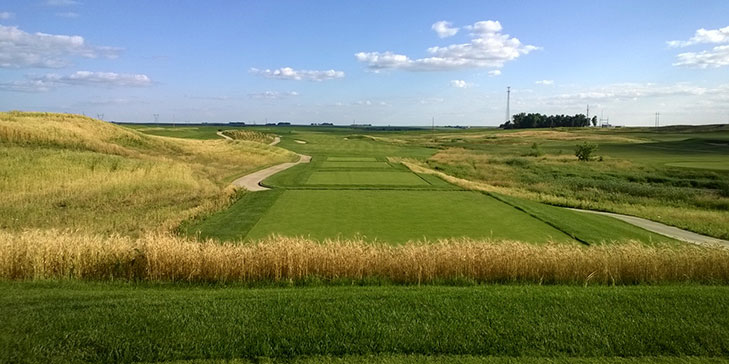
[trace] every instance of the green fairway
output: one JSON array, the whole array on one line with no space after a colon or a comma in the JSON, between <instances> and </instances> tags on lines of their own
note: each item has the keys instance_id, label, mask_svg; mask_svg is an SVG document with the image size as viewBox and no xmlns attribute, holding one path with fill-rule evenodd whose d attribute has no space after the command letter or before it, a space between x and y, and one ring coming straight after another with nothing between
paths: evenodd
<instances>
[{"instance_id":1,"label":"green fairway","mask_svg":"<svg viewBox=\"0 0 729 364\"><path fill-rule=\"evenodd\" d=\"M346 185L369 186L374 185L397 186L407 186L428 185L428 183L413 173L407 172L386 172L378 171L374 172L370 171L366 172L354 171L318 171L311 174L305 185Z\"/></svg>"},{"instance_id":2,"label":"green fairway","mask_svg":"<svg viewBox=\"0 0 729 364\"><path fill-rule=\"evenodd\" d=\"M362 168L373 169L386 168L390 168L389 164L385 162L371 161L331 161L327 160L321 164L321 168L354 169Z\"/></svg>"},{"instance_id":3,"label":"green fairway","mask_svg":"<svg viewBox=\"0 0 729 364\"><path fill-rule=\"evenodd\" d=\"M532 242L563 241L573 241L568 236L556 229L510 206L478 192L457 191L313 190L290 190L284 192L251 230L247 237L251 239L262 238L274 233L292 236L308 236L318 239L341 237L348 238L360 235L372 240L391 242L402 242L413 239L432 239L458 237L509 239Z\"/></svg>"},{"instance_id":4,"label":"green fairway","mask_svg":"<svg viewBox=\"0 0 729 364\"><path fill-rule=\"evenodd\" d=\"M331 156L326 158L327 161L338 162L373 162L377 160L376 158L372 157L333 157Z\"/></svg>"},{"instance_id":5,"label":"green fairway","mask_svg":"<svg viewBox=\"0 0 729 364\"><path fill-rule=\"evenodd\" d=\"M411 363L414 359L403 355L433 355L429 362L439 363L438 356L497 356L496 362L535 357L557 358L586 358L575 363L592 363L603 357L625 357L627 361L616 359L616 363L634 363L638 357L666 356L669 364L672 356L728 357L729 350L729 288L705 286L569 287L564 286L372 287L250 288L208 288L196 286L82 283L0 283L0 363L155 362L190 359L270 358L312 360L302 356L334 356L329 362L346 362L338 356L353 355L354 362L367 362L367 356L379 356L384 363ZM535 363L550 362L531 359Z\"/></svg>"}]
</instances>

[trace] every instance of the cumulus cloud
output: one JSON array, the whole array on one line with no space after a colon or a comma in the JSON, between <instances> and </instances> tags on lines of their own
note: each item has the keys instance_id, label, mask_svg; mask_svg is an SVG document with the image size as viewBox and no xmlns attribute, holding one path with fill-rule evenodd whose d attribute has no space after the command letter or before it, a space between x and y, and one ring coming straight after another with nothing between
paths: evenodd
<instances>
[{"instance_id":1,"label":"cumulus cloud","mask_svg":"<svg viewBox=\"0 0 729 364\"><path fill-rule=\"evenodd\" d=\"M0 68L26 68L30 67L45 68L58 68L65 67L71 64L70 58L74 57L93 58L117 58L120 52L121 48L92 46L86 43L83 37L75 35L59 35L40 33L29 34L15 26L6 26L0 25Z\"/></svg>"},{"instance_id":2,"label":"cumulus cloud","mask_svg":"<svg viewBox=\"0 0 729 364\"><path fill-rule=\"evenodd\" d=\"M473 86L472 84L464 80L451 80L450 83L451 87L458 88L468 88Z\"/></svg>"},{"instance_id":3,"label":"cumulus cloud","mask_svg":"<svg viewBox=\"0 0 729 364\"><path fill-rule=\"evenodd\" d=\"M729 26L718 29L712 29L708 30L703 28L697 30L692 38L686 41L675 40L667 42L668 46L673 47L685 47L697 44L708 43L712 44L729 43Z\"/></svg>"},{"instance_id":4,"label":"cumulus cloud","mask_svg":"<svg viewBox=\"0 0 729 364\"><path fill-rule=\"evenodd\" d=\"M538 80L540 81L536 81L535 84L548 86L549 85L554 85L554 81L552 80Z\"/></svg>"},{"instance_id":5,"label":"cumulus cloud","mask_svg":"<svg viewBox=\"0 0 729 364\"><path fill-rule=\"evenodd\" d=\"M698 68L704 69L709 68L717 68L729 65L729 45L725 45L723 46L718 46L714 47L710 50L698 52L689 52L681 53L676 56L676 61L672 64L675 66Z\"/></svg>"},{"instance_id":6,"label":"cumulus cloud","mask_svg":"<svg viewBox=\"0 0 729 364\"><path fill-rule=\"evenodd\" d=\"M4 12L0 12L0 20L6 20L10 19L14 17L14 13L3 11Z\"/></svg>"},{"instance_id":7,"label":"cumulus cloud","mask_svg":"<svg viewBox=\"0 0 729 364\"><path fill-rule=\"evenodd\" d=\"M502 71L497 69L496 70L492 70L488 72L488 75L491 77L500 76L502 73Z\"/></svg>"},{"instance_id":8,"label":"cumulus cloud","mask_svg":"<svg viewBox=\"0 0 729 364\"><path fill-rule=\"evenodd\" d=\"M273 70L269 69L264 70L251 67L250 72L267 78L283 80L307 80L320 82L320 81L343 78L345 77L344 72L331 69L332 70L295 70L289 67L278 68Z\"/></svg>"},{"instance_id":9,"label":"cumulus cloud","mask_svg":"<svg viewBox=\"0 0 729 364\"><path fill-rule=\"evenodd\" d=\"M405 55L388 51L384 52L361 52L354 54L357 60L366 64L369 69L376 71L386 69L398 69L412 71L437 71L476 68L500 68L507 62L538 49L536 46L522 44L520 40L507 34L501 33L502 27L499 21L479 21L464 28L469 29L471 39L468 43L454 44L443 47L436 46L427 49L428 57L413 59Z\"/></svg>"},{"instance_id":10,"label":"cumulus cloud","mask_svg":"<svg viewBox=\"0 0 729 364\"><path fill-rule=\"evenodd\" d=\"M66 85L109 87L143 87L152 85L152 81L147 75L141 74L128 74L109 72L100 72L78 71L69 75L48 74L41 76L37 76L29 77L25 80L15 81L0 83L0 89L8 91L25 92L42 92L49 91L59 86Z\"/></svg>"},{"instance_id":11,"label":"cumulus cloud","mask_svg":"<svg viewBox=\"0 0 729 364\"><path fill-rule=\"evenodd\" d=\"M453 36L459 32L459 28L453 27L451 23L446 21L439 21L434 23L431 28L435 31L440 38L445 38Z\"/></svg>"},{"instance_id":12,"label":"cumulus cloud","mask_svg":"<svg viewBox=\"0 0 729 364\"><path fill-rule=\"evenodd\" d=\"M247 96L254 99L271 99L269 100L281 99L294 96L299 96L299 93L295 91L286 92L270 91L265 91L263 92L251 93Z\"/></svg>"}]
</instances>

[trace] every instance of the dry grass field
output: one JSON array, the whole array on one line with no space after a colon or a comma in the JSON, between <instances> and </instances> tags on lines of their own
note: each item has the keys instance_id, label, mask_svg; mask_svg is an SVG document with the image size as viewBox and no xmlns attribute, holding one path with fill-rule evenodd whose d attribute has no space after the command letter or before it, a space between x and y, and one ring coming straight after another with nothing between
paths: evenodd
<instances>
[{"instance_id":1,"label":"dry grass field","mask_svg":"<svg viewBox=\"0 0 729 364\"><path fill-rule=\"evenodd\" d=\"M0 227L5 230L19 231L26 228L66 228L89 232L122 234L136 236L143 232L169 230L190 216L225 205L235 192L227 187L230 181L239 175L265 166L292 160L296 155L285 150L255 142L215 140L203 141L151 136L97 120L76 115L45 113L9 112L0 114L0 191Z\"/></svg>"},{"instance_id":2,"label":"dry grass field","mask_svg":"<svg viewBox=\"0 0 729 364\"><path fill-rule=\"evenodd\" d=\"M651 245L631 242L589 246L560 243L538 245L511 241L490 241L465 239L413 242L395 246L355 240L330 240L321 242L300 238L273 237L250 244L206 242L165 234L152 234L136 239L127 237L80 234L76 232L30 230L20 233L0 232L0 279L21 280L121 280L163 282L268 283L272 282L287 283L346 281L352 282L381 281L402 284L419 284L455 282L487 283L590 284L644 284L685 282L717 284L729 284L729 250L688 245Z\"/></svg>"}]
</instances>

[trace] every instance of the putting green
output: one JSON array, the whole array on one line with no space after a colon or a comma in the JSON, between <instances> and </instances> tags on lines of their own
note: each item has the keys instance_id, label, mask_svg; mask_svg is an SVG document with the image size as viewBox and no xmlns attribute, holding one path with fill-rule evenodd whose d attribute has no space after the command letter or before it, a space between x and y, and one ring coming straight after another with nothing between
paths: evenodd
<instances>
[{"instance_id":1,"label":"putting green","mask_svg":"<svg viewBox=\"0 0 729 364\"><path fill-rule=\"evenodd\" d=\"M250 239L260 239L272 234L291 236L305 236L317 239L342 237L347 238L362 236L368 240L377 240L399 243L414 239L433 239L462 237L504 239L541 243L553 241L574 241L568 236L543 222L491 197L477 192L463 191L309 190L288 190L283 193L246 236Z\"/></svg>"},{"instance_id":2,"label":"putting green","mask_svg":"<svg viewBox=\"0 0 729 364\"><path fill-rule=\"evenodd\" d=\"M388 163L379 161L326 161L322 162L320 167L325 169L330 168L358 168L383 169L392 168Z\"/></svg>"},{"instance_id":3,"label":"putting green","mask_svg":"<svg viewBox=\"0 0 729 364\"><path fill-rule=\"evenodd\" d=\"M376 186L418 186L427 185L429 184L415 174L409 172L387 171L377 172L365 171L318 171L312 173L305 183L307 185L326 185L330 186L341 185Z\"/></svg>"}]
</instances>

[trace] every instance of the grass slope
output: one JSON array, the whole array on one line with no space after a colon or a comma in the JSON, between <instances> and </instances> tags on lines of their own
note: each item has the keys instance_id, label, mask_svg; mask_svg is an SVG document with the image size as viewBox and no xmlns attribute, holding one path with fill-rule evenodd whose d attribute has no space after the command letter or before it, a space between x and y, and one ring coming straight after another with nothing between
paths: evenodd
<instances>
[{"instance_id":1,"label":"grass slope","mask_svg":"<svg viewBox=\"0 0 729 364\"><path fill-rule=\"evenodd\" d=\"M281 289L209 288L189 286L158 286L105 284L0 283L0 320L3 324L0 333L0 362L33 363L168 361L185 359L290 358L301 356L386 355L393 359L393 354L436 355L431 361L438 362L438 355L467 355L509 357L585 358L612 357L640 357L669 356L727 357L729 352L729 287L660 286L650 287L481 286L475 287L340 287ZM412 358L394 356L393 362L412 362Z\"/></svg>"},{"instance_id":2,"label":"grass slope","mask_svg":"<svg viewBox=\"0 0 729 364\"><path fill-rule=\"evenodd\" d=\"M95 232L137 235L145 231L169 228L199 211L220 207L228 201L230 194L226 187L233 178L243 173L267 165L291 160L295 155L282 149L251 142L201 141L154 137L98 120L71 114L9 112L0 114L0 191L0 228L15 230L30 228L67 228Z\"/></svg>"}]
</instances>

